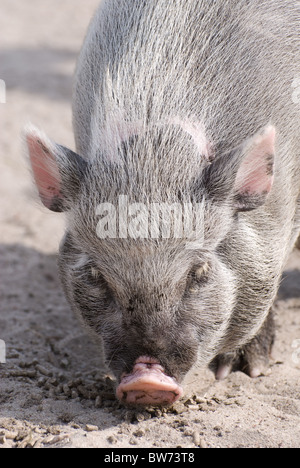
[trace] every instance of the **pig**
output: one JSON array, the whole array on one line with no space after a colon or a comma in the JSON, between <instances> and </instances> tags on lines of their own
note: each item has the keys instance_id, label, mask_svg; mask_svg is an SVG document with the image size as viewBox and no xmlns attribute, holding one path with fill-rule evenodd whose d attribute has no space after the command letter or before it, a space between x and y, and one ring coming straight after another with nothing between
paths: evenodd
<instances>
[{"instance_id":1,"label":"pig","mask_svg":"<svg viewBox=\"0 0 300 468\"><path fill-rule=\"evenodd\" d=\"M300 3L293 0L253 1L231 0L173 0L102 0L89 28L79 57L74 79L73 118L76 152L52 141L40 130L29 124L25 134L33 174L41 201L49 210L65 213L67 229L60 247L59 270L65 293L74 311L103 348L107 363L116 378L116 397L126 405L171 405L182 396L185 376L196 367L210 366L218 380L226 378L231 371L240 370L252 377L260 376L267 365L276 334L272 309L285 263L298 238L300 227L300 106L292 98L293 84L300 75ZM182 222L183 210L170 222L167 235L157 223L166 221L161 212L156 218L147 211L162 204L166 207L189 207L188 228L174 235L176 222ZM155 229L150 236L149 219Z\"/></svg>"}]
</instances>

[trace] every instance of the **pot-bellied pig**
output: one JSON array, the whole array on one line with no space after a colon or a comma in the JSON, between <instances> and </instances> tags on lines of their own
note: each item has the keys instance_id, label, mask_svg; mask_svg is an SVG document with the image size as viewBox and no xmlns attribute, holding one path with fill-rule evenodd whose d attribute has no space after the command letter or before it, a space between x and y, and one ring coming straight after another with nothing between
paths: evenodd
<instances>
[{"instance_id":1,"label":"pot-bellied pig","mask_svg":"<svg viewBox=\"0 0 300 468\"><path fill-rule=\"evenodd\" d=\"M300 76L300 2L293 0L197 0L103 0L89 28L78 62L74 82L73 112L76 153L54 142L33 126L27 127L26 136L34 178L43 204L52 211L66 213L67 231L60 249L59 265L65 292L72 307L90 331L102 341L108 364L116 376L116 396L126 404L171 404L181 396L183 379L193 366L210 365L218 378L225 378L232 369L242 369L253 377L258 376L267 364L274 337L272 307L286 260L296 241L300 230L300 103L295 97L295 84Z\"/></svg>"}]
</instances>

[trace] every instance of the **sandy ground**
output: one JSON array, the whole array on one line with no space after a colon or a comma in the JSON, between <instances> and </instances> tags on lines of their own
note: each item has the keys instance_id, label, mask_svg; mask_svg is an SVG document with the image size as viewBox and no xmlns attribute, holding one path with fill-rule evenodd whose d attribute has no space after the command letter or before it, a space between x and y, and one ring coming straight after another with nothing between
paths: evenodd
<instances>
[{"instance_id":1,"label":"sandy ground","mask_svg":"<svg viewBox=\"0 0 300 468\"><path fill-rule=\"evenodd\" d=\"M184 400L167 411L136 411L124 409L114 400L109 375L101 365L96 348L90 342L71 313L60 288L56 265L56 253L63 230L63 218L40 207L34 200L30 177L22 157L21 131L24 124L30 119L59 142L74 148L71 126L71 108L70 104L72 75L76 59L87 25L99 0L29 0L0 0L0 78L7 82L7 104L0 104L0 309L0 339L6 342L6 364L0 364L0 447L170 447L300 447L300 340L300 292L300 254L296 251L290 259L276 306L278 331L274 358L269 374L254 380L239 372L232 374L226 381L217 382L208 370L195 371L188 377Z\"/></svg>"}]
</instances>

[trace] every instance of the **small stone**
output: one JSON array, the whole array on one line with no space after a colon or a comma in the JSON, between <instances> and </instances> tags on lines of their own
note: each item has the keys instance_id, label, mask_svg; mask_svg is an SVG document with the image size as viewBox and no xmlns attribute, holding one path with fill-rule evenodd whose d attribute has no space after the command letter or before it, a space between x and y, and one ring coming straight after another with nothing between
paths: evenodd
<instances>
[{"instance_id":1,"label":"small stone","mask_svg":"<svg viewBox=\"0 0 300 468\"><path fill-rule=\"evenodd\" d=\"M107 441L112 444L116 444L117 443L117 439L114 435L110 435L112 436L107 437Z\"/></svg>"},{"instance_id":2,"label":"small stone","mask_svg":"<svg viewBox=\"0 0 300 468\"><path fill-rule=\"evenodd\" d=\"M99 394L96 398L95 403L95 407L97 408L101 408L102 406L102 398Z\"/></svg>"},{"instance_id":3,"label":"small stone","mask_svg":"<svg viewBox=\"0 0 300 468\"><path fill-rule=\"evenodd\" d=\"M132 445L138 445L138 444L137 440L133 437L131 437L129 441L129 444Z\"/></svg>"},{"instance_id":4,"label":"small stone","mask_svg":"<svg viewBox=\"0 0 300 468\"><path fill-rule=\"evenodd\" d=\"M51 436L44 439L43 442L44 445L53 445L57 443L62 441L63 440L70 438L69 434L58 434L60 435Z\"/></svg>"},{"instance_id":5,"label":"small stone","mask_svg":"<svg viewBox=\"0 0 300 468\"><path fill-rule=\"evenodd\" d=\"M196 446L200 446L201 438L200 439L200 435L196 430L194 433L193 431L192 438L193 436L193 441Z\"/></svg>"},{"instance_id":6,"label":"small stone","mask_svg":"<svg viewBox=\"0 0 300 468\"><path fill-rule=\"evenodd\" d=\"M22 441L24 439L29 435L28 431L24 430L20 429L22 430L19 430L16 437L15 438L16 441Z\"/></svg>"},{"instance_id":7,"label":"small stone","mask_svg":"<svg viewBox=\"0 0 300 468\"><path fill-rule=\"evenodd\" d=\"M37 383L39 387L43 387L45 384L47 380L46 377L39 377L38 381L37 382Z\"/></svg>"},{"instance_id":8,"label":"small stone","mask_svg":"<svg viewBox=\"0 0 300 468\"><path fill-rule=\"evenodd\" d=\"M18 433L19 432L7 431L9 432L5 432L5 435L6 439L10 440L14 440L17 437Z\"/></svg>"},{"instance_id":9,"label":"small stone","mask_svg":"<svg viewBox=\"0 0 300 468\"><path fill-rule=\"evenodd\" d=\"M32 366L32 362L28 361L30 362L26 361L20 361L19 363L19 367L23 369L24 369L28 368Z\"/></svg>"},{"instance_id":10,"label":"small stone","mask_svg":"<svg viewBox=\"0 0 300 468\"><path fill-rule=\"evenodd\" d=\"M53 377L49 379L50 386L51 385L56 386L57 388L58 384L58 381L56 377Z\"/></svg>"},{"instance_id":11,"label":"small stone","mask_svg":"<svg viewBox=\"0 0 300 468\"><path fill-rule=\"evenodd\" d=\"M43 366L38 364L37 366L36 364L36 370L41 374L47 377L51 377L53 376L53 372Z\"/></svg>"},{"instance_id":12,"label":"small stone","mask_svg":"<svg viewBox=\"0 0 300 468\"><path fill-rule=\"evenodd\" d=\"M10 375L14 377L23 377L34 378L36 375L36 371L34 370L23 370L19 369L21 370L16 370L11 372Z\"/></svg>"},{"instance_id":13,"label":"small stone","mask_svg":"<svg viewBox=\"0 0 300 468\"><path fill-rule=\"evenodd\" d=\"M74 422L74 423L71 424L72 428L76 429L80 429L80 425Z\"/></svg>"},{"instance_id":14,"label":"small stone","mask_svg":"<svg viewBox=\"0 0 300 468\"><path fill-rule=\"evenodd\" d=\"M202 438L201 437L200 442L198 446L201 448L207 448L207 444L205 440Z\"/></svg>"},{"instance_id":15,"label":"small stone","mask_svg":"<svg viewBox=\"0 0 300 468\"><path fill-rule=\"evenodd\" d=\"M79 396L78 392L76 390L72 389L71 394L71 398L74 399L78 398Z\"/></svg>"},{"instance_id":16,"label":"small stone","mask_svg":"<svg viewBox=\"0 0 300 468\"><path fill-rule=\"evenodd\" d=\"M145 417L143 413L138 413L135 415L135 419L139 422L141 422L145 420Z\"/></svg>"},{"instance_id":17,"label":"small stone","mask_svg":"<svg viewBox=\"0 0 300 468\"><path fill-rule=\"evenodd\" d=\"M145 435L145 431L143 429L139 429L132 434L136 437L143 437Z\"/></svg>"},{"instance_id":18,"label":"small stone","mask_svg":"<svg viewBox=\"0 0 300 468\"><path fill-rule=\"evenodd\" d=\"M97 431L99 430L98 426L93 425L89 424L86 424L85 429L88 432L92 432Z\"/></svg>"},{"instance_id":19,"label":"small stone","mask_svg":"<svg viewBox=\"0 0 300 468\"><path fill-rule=\"evenodd\" d=\"M188 398L184 403L185 406L189 406L194 405L195 402L194 402L192 398Z\"/></svg>"},{"instance_id":20,"label":"small stone","mask_svg":"<svg viewBox=\"0 0 300 468\"><path fill-rule=\"evenodd\" d=\"M187 411L187 407L183 404L179 402L174 405L173 405L172 409L174 413L178 415L183 413Z\"/></svg>"},{"instance_id":21,"label":"small stone","mask_svg":"<svg viewBox=\"0 0 300 468\"><path fill-rule=\"evenodd\" d=\"M10 359L15 359L19 358L20 355L18 351L13 349L8 351L8 356L6 356Z\"/></svg>"},{"instance_id":22,"label":"small stone","mask_svg":"<svg viewBox=\"0 0 300 468\"><path fill-rule=\"evenodd\" d=\"M62 359L60 362L60 364L63 369L67 369L69 366L69 361L66 359Z\"/></svg>"},{"instance_id":23,"label":"small stone","mask_svg":"<svg viewBox=\"0 0 300 468\"><path fill-rule=\"evenodd\" d=\"M90 392L82 385L78 385L77 388L77 390L81 396L85 399L89 399L90 397Z\"/></svg>"},{"instance_id":24,"label":"small stone","mask_svg":"<svg viewBox=\"0 0 300 468\"><path fill-rule=\"evenodd\" d=\"M70 386L69 388L68 384L64 384L62 388L64 393L66 396L70 396L71 395Z\"/></svg>"}]
</instances>

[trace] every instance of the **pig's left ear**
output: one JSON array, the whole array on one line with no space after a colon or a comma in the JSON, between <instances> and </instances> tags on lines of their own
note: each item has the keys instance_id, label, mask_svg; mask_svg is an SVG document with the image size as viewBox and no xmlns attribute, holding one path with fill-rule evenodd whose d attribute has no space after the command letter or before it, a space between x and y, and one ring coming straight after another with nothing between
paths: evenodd
<instances>
[{"instance_id":1,"label":"pig's left ear","mask_svg":"<svg viewBox=\"0 0 300 468\"><path fill-rule=\"evenodd\" d=\"M260 133L251 138L237 151L233 153L221 156L205 169L203 179L205 189L208 196L217 202L222 203L226 200L230 200L236 211L249 211L258 208L264 204L273 184L273 179L275 144L275 128L269 125Z\"/></svg>"},{"instance_id":2,"label":"pig's left ear","mask_svg":"<svg viewBox=\"0 0 300 468\"><path fill-rule=\"evenodd\" d=\"M249 211L259 207L265 203L266 199L272 188L274 177L274 166L275 144L276 131L274 127L270 125L264 129L262 133L256 135L245 144L242 152L242 161L238 169L234 185L234 202L235 206L238 211Z\"/></svg>"},{"instance_id":3,"label":"pig's left ear","mask_svg":"<svg viewBox=\"0 0 300 468\"><path fill-rule=\"evenodd\" d=\"M51 141L46 135L35 127L31 125L25 129L25 137L28 149L30 161L34 177L41 201L50 211L59 212L67 211L70 207L79 190L81 182L87 167L87 162L81 157L72 151Z\"/></svg>"}]
</instances>

